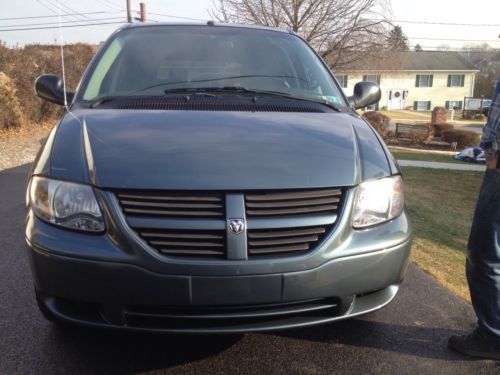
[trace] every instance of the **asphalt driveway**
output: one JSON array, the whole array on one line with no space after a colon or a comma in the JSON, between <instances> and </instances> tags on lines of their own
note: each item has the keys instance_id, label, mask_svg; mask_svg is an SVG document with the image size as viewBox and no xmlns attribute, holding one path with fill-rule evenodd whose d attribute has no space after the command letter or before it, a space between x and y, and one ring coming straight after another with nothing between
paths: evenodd
<instances>
[{"instance_id":1,"label":"asphalt driveway","mask_svg":"<svg viewBox=\"0 0 500 375\"><path fill-rule=\"evenodd\" d=\"M500 363L467 359L446 349L447 336L468 330L474 322L474 315L469 305L446 290L415 266L410 266L407 277L397 297L387 308L365 317L308 329L273 333L224 336L170 336L127 334L112 332L54 327L43 319L35 306L32 284L23 241L24 186L28 165L0 172L0 374L22 374L29 373L52 374L100 374L149 372L200 373L304 373L308 374L327 373L358 373L479 374L500 373Z\"/></svg>"}]
</instances>

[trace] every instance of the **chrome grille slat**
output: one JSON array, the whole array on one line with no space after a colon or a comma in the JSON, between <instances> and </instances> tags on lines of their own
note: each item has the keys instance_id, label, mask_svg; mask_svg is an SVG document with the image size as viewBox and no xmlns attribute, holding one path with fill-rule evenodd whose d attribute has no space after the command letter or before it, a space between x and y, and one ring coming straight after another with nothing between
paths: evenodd
<instances>
[{"instance_id":1,"label":"chrome grille slat","mask_svg":"<svg viewBox=\"0 0 500 375\"><path fill-rule=\"evenodd\" d=\"M170 249L158 248L159 252L163 254L171 255L184 256L189 255L210 256L223 256L225 252L221 251L208 250L190 249L186 249L180 250Z\"/></svg>"},{"instance_id":2,"label":"chrome grille slat","mask_svg":"<svg viewBox=\"0 0 500 375\"><path fill-rule=\"evenodd\" d=\"M249 232L248 235L249 239L269 238L273 238L293 236L298 236L312 234L320 234L325 233L325 228L321 227L317 228L313 228L292 230L283 231L263 232Z\"/></svg>"},{"instance_id":3,"label":"chrome grille slat","mask_svg":"<svg viewBox=\"0 0 500 375\"><path fill-rule=\"evenodd\" d=\"M221 240L225 237L221 235L210 234L192 233L193 234L173 233L158 233L140 232L139 234L143 237L166 238L173 238L200 239L204 239L202 240L211 239L217 239Z\"/></svg>"},{"instance_id":4,"label":"chrome grille slat","mask_svg":"<svg viewBox=\"0 0 500 375\"><path fill-rule=\"evenodd\" d=\"M314 242L318 240L318 235L312 235L310 236L300 237L292 236L294 237L265 240L249 240L248 245L257 247L262 246L276 245L289 244Z\"/></svg>"},{"instance_id":5,"label":"chrome grille slat","mask_svg":"<svg viewBox=\"0 0 500 375\"><path fill-rule=\"evenodd\" d=\"M120 194L119 192L118 197L124 199L147 200L147 201L154 200L159 200L188 201L195 201L193 202L202 201L217 202L221 202L224 200L220 197L204 196L190 196L180 195L176 196L160 195L162 196L152 194L148 196L143 195L129 194Z\"/></svg>"},{"instance_id":6,"label":"chrome grille slat","mask_svg":"<svg viewBox=\"0 0 500 375\"><path fill-rule=\"evenodd\" d=\"M213 242L198 242L176 241L153 241L155 240L149 242L151 245L156 246L167 246L188 247L223 247L224 245L225 244Z\"/></svg>"},{"instance_id":7,"label":"chrome grille slat","mask_svg":"<svg viewBox=\"0 0 500 375\"><path fill-rule=\"evenodd\" d=\"M315 206L294 208L272 209L265 209L260 210L256 209L247 209L247 215L264 216L280 215L299 214L303 214L337 210L337 205L324 205L322 206Z\"/></svg>"},{"instance_id":8,"label":"chrome grille slat","mask_svg":"<svg viewBox=\"0 0 500 375\"><path fill-rule=\"evenodd\" d=\"M122 200L121 202L123 205L132 206L158 207L165 208L189 208L193 209L212 208L221 208L222 204L216 205L218 204L202 203L191 204L189 203L175 203L143 202L139 202L127 200Z\"/></svg>"},{"instance_id":9,"label":"chrome grille slat","mask_svg":"<svg viewBox=\"0 0 500 375\"><path fill-rule=\"evenodd\" d=\"M124 212L128 213L140 215L144 215L167 216L186 216L197 217L201 216L208 217L217 217L221 216L221 213L214 211L198 211L190 210L188 211L168 210L140 209L124 208Z\"/></svg>"},{"instance_id":10,"label":"chrome grille slat","mask_svg":"<svg viewBox=\"0 0 500 375\"><path fill-rule=\"evenodd\" d=\"M273 254L281 253L285 253L301 251L305 251L309 250L309 245L307 244L301 244L299 245L279 246L267 248L260 248L256 249L254 248L250 250L249 251L250 255Z\"/></svg>"}]
</instances>

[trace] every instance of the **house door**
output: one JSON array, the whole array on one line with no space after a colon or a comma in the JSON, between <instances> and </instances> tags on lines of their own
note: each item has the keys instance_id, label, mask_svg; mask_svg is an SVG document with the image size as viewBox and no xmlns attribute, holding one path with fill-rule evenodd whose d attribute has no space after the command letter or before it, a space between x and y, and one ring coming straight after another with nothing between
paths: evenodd
<instances>
[{"instance_id":1,"label":"house door","mask_svg":"<svg viewBox=\"0 0 500 375\"><path fill-rule=\"evenodd\" d=\"M392 89L389 93L389 99L388 108L391 110L400 110L405 109L406 105L405 100L406 102L407 91L403 89Z\"/></svg>"}]
</instances>

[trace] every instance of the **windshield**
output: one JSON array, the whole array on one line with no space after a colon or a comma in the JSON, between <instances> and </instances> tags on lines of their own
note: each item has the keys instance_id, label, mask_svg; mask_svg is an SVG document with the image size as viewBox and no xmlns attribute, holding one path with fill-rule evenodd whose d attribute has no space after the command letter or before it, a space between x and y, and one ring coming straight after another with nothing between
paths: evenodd
<instances>
[{"instance_id":1,"label":"windshield","mask_svg":"<svg viewBox=\"0 0 500 375\"><path fill-rule=\"evenodd\" d=\"M86 101L94 101L104 97L164 95L179 89L195 90L240 87L248 90L276 92L299 97L328 101L340 105L347 105L330 74L308 45L299 38L287 33L257 29L230 27L182 26L153 26L126 29L116 34L93 63L83 82L80 98Z\"/></svg>"}]
</instances>

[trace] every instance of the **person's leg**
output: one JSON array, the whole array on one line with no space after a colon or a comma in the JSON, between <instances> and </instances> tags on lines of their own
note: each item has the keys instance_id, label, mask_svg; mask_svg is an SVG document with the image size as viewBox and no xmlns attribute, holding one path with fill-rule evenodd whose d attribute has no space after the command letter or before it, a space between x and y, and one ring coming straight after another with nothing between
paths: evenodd
<instances>
[{"instance_id":1,"label":"person's leg","mask_svg":"<svg viewBox=\"0 0 500 375\"><path fill-rule=\"evenodd\" d=\"M466 271L473 308L478 318L479 328L469 335L452 337L449 342L450 347L461 352L482 357L500 359L500 170L488 169L485 175L476 207L474 218L469 239L466 266Z\"/></svg>"}]
</instances>

